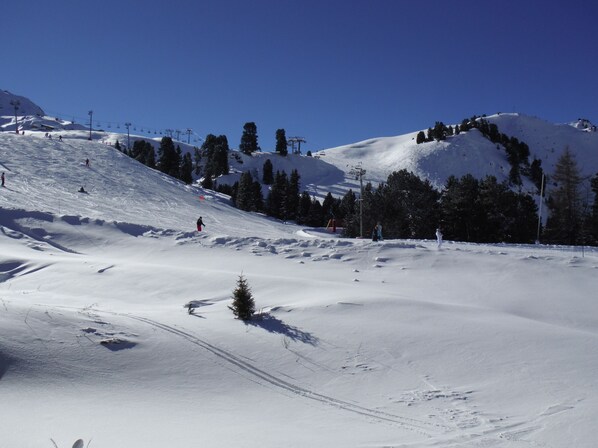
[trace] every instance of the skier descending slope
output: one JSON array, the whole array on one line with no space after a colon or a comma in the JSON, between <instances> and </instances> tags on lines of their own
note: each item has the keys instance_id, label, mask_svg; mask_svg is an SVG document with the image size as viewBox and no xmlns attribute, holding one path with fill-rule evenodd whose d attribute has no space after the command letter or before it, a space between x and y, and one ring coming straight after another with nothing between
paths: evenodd
<instances>
[{"instance_id":1,"label":"skier descending slope","mask_svg":"<svg viewBox=\"0 0 598 448\"><path fill-rule=\"evenodd\" d=\"M201 232L202 230L202 226L206 227L205 226L205 224L204 224L201 216L200 216L197 221L197 231Z\"/></svg>"}]
</instances>

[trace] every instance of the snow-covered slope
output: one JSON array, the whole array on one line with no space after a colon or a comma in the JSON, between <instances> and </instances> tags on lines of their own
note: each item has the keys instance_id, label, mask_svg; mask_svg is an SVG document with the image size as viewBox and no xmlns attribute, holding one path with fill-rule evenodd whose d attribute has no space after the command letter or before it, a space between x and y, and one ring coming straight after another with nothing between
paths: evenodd
<instances>
[{"instance_id":1,"label":"snow-covered slope","mask_svg":"<svg viewBox=\"0 0 598 448\"><path fill-rule=\"evenodd\" d=\"M477 130L470 131L449 137L445 140L416 144L417 132L396 137L378 138L330 149L316 153L319 157L338 167L351 167L360 162L366 172L365 179L375 184L385 181L390 173L401 169L405 169L427 179L440 190L450 175L460 177L466 174L470 174L479 179L491 174L501 181L508 180L510 167L504 149L491 142ZM595 175L598 171L598 133L566 124L556 125L537 118L518 114L503 114L487 116L487 121L496 124L500 132L524 142L530 147L530 161L536 158L542 161L542 168L549 176L554 170L555 163L567 147L575 154L577 162L584 175ZM535 189L530 182L524 180L524 188L531 192Z\"/></svg>"},{"instance_id":2,"label":"snow-covered slope","mask_svg":"<svg viewBox=\"0 0 598 448\"><path fill-rule=\"evenodd\" d=\"M232 209L221 196L181 184L126 157L106 144L88 141L74 131L59 142L32 131L20 136L0 132L0 170L6 172L6 186L0 192L0 447L69 447L80 437L93 448L162 448L167 446L338 447L594 447L596 438L598 349L598 252L565 247L482 245L447 242L439 249L433 240L366 241L342 239L321 229L301 228ZM252 288L260 318L246 324L232 318L230 297L241 272ZM193 230L196 217L202 215L207 226L201 233ZM323 179L334 179L345 161L330 169ZM369 142L362 149L364 158L374 146ZM76 192L82 184L89 193Z\"/></svg>"},{"instance_id":3,"label":"snow-covered slope","mask_svg":"<svg viewBox=\"0 0 598 448\"><path fill-rule=\"evenodd\" d=\"M15 95L5 90L0 90L0 116L10 116L14 117L15 113L15 105L17 108L17 116L34 115L41 116L45 115L42 109L26 97Z\"/></svg>"}]
</instances>

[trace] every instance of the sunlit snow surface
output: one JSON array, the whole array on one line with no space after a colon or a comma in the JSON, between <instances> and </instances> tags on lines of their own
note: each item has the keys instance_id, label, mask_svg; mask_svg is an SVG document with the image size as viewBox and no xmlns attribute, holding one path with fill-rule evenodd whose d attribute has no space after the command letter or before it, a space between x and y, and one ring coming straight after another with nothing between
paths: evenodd
<instances>
[{"instance_id":1,"label":"sunlit snow surface","mask_svg":"<svg viewBox=\"0 0 598 448\"><path fill-rule=\"evenodd\" d=\"M6 172L6 187L0 190L0 447L69 447L80 437L93 448L195 446L218 447L595 447L598 406L598 251L586 248L470 244L447 241L439 250L434 240L345 240L323 229L304 228L230 208L226 197L182 184L141 165L103 143L89 142L76 133L60 142L35 132L20 136L0 132L0 170ZM229 308L231 294L241 273L251 286L260 316L247 325L235 319ZM198 215L207 223L203 232L194 231ZM330 179L338 174L331 165Z\"/></svg>"}]
</instances>

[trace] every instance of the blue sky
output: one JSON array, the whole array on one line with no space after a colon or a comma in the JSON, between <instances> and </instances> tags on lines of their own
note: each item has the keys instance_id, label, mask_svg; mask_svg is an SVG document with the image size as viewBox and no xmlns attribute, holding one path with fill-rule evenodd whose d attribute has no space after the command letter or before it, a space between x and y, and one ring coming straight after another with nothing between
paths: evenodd
<instances>
[{"instance_id":1,"label":"blue sky","mask_svg":"<svg viewBox=\"0 0 598 448\"><path fill-rule=\"evenodd\" d=\"M49 114L86 122L90 108L94 113L94 126L131 122L137 127L152 130L192 128L199 136L226 134L232 149L238 146L244 123L256 122L261 149L273 150L276 129L285 128L288 137L300 136L308 140L302 149L314 151L376 137L398 135L427 128L436 122L457 123L468 116L504 112L521 112L555 122L567 122L582 117L598 122L597 1L500 1L306 0L204 1L78 0L34 1L3 4L0 34L3 43L0 88L31 99Z\"/></svg>"}]
</instances>

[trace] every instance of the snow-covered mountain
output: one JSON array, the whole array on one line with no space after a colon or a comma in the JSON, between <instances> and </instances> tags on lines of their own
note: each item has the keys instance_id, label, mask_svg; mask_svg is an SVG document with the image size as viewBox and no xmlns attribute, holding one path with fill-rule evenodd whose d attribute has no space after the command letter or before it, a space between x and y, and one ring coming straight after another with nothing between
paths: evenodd
<instances>
[{"instance_id":1,"label":"snow-covered mountain","mask_svg":"<svg viewBox=\"0 0 598 448\"><path fill-rule=\"evenodd\" d=\"M596 440L598 348L598 253L595 248L466 244L447 240L439 249L435 240L349 240L323 229L303 228L232 208L225 197L173 180L132 160L105 143L112 136L96 134L91 143L83 131L62 131L63 140L45 138L45 131L26 130L25 135L0 132L0 169L7 177L0 198L0 447L68 447L81 438L93 448L162 448L167 446L320 447L519 447L528 446L593 448ZM361 160L369 175L384 177L394 160L380 140L351 146L360 157L343 157L337 148L318 158L288 158L320 172L317 176L339 192L350 186L349 167ZM241 273L252 288L259 317L246 324L234 319L229 307L232 292ZM405 164L411 163L404 153L418 150L439 158L423 145L413 146L409 137L396 137ZM207 223L202 233L194 230L198 215ZM273 154L244 159L245 167L259 159ZM429 143L428 148L443 148L443 143ZM426 166L424 156L413 167Z\"/></svg>"},{"instance_id":2,"label":"snow-covered mountain","mask_svg":"<svg viewBox=\"0 0 598 448\"><path fill-rule=\"evenodd\" d=\"M322 198L329 192L337 196L345 194L349 189L359 190L359 182L353 172L358 167L365 171L364 182L371 182L375 185L386 181L391 172L406 169L429 181L438 189L442 189L450 175L459 177L469 173L480 179L491 174L501 181L507 181L510 167L504 147L491 142L476 129L458 135L450 136L446 140L415 144L418 131L400 136L375 138L317 152L312 158L291 154L287 157L280 157L270 152L255 153L251 158L235 151L230 158L231 174L218 179L219 183L232 184L239 179L242 172L251 171L255 179L261 180L265 160L270 158L275 170L290 172L296 168L301 176L302 187L316 197ZM499 132L527 144L530 149L530 160L539 159L542 163L542 168L549 177L554 170L555 164L567 146L573 152L584 177L588 178L598 173L598 133L590 120L581 118L568 124L553 124L539 118L515 113L501 113L485 117L488 122L497 125ZM85 139L89 137L88 128L83 125L46 116L41 109L29 100L3 91L1 97L0 129L14 130L14 115L9 101L22 101L21 111L27 111L28 115L19 117L19 128L24 131L42 132L74 139ZM131 144L140 139L151 142L157 151L161 138L93 130L93 139L105 144ZM528 178L523 177L523 190L535 194L536 188ZM194 146L182 141L177 141L183 152L193 152Z\"/></svg>"},{"instance_id":3,"label":"snow-covered mountain","mask_svg":"<svg viewBox=\"0 0 598 448\"><path fill-rule=\"evenodd\" d=\"M377 138L353 144L330 149L317 153L321 158L338 167L349 167L361 162L362 167L367 171L365 178L375 183L384 182L391 172L406 169L429 181L440 190L450 175L460 177L466 174L470 174L479 179L491 174L501 181L507 181L510 168L504 148L490 141L477 130L473 130L449 137L445 140L416 144L417 132L396 137ZM567 124L559 125L550 123L538 118L517 114L504 113L485 117L488 122L496 124L500 132L526 143L530 148L530 162L535 158L541 160L543 170L549 175L554 171L555 163L568 146L575 155L578 164L584 175L595 175L598 171L598 133L590 131L592 127L577 127ZM533 193L535 188L528 179L524 179L524 189Z\"/></svg>"}]
</instances>

